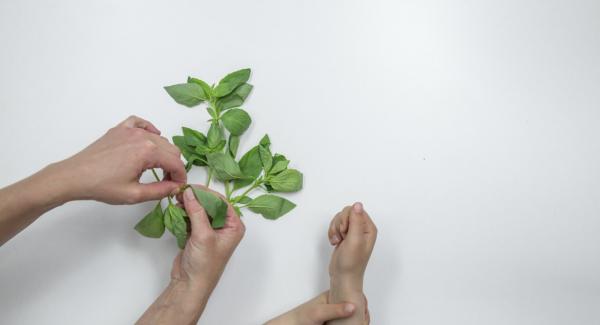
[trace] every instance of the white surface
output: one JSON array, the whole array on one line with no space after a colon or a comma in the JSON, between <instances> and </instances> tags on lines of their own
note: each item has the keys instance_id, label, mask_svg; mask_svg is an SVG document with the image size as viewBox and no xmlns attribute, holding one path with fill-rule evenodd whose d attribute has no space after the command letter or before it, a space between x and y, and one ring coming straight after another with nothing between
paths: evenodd
<instances>
[{"instance_id":1,"label":"white surface","mask_svg":"<svg viewBox=\"0 0 600 325\"><path fill-rule=\"evenodd\" d=\"M305 190L292 197L300 207L278 222L267 222L252 214L244 218L248 231L215 292L200 323L209 324L257 324L327 289L326 267L330 252L325 235L329 220L338 209L356 200L363 201L381 231L367 274L366 288L374 324L600 324L600 36L600 3L596 1L72 1L0 1L0 131L2 150L0 185L6 185L75 152L131 113L152 120L167 136L176 133L180 125L203 126L207 113L177 106L160 87L185 80L188 73L211 81L236 68L252 67L255 90L246 107L256 121L242 142L244 151L268 131L276 149L285 152L306 175ZM164 288L176 249L173 238L154 240L142 238L131 228L152 204L116 208L92 202L76 202L50 212L0 249L0 324L131 324Z\"/></svg>"}]
</instances>

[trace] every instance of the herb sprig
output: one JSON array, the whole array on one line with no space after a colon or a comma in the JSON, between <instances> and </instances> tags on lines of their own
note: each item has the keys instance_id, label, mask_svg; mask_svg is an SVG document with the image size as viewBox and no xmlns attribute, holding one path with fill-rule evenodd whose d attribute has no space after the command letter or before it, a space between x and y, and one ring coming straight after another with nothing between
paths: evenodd
<instances>
[{"instance_id":1,"label":"herb sprig","mask_svg":"<svg viewBox=\"0 0 600 325\"><path fill-rule=\"evenodd\" d=\"M187 82L164 87L167 92L177 103L191 108L204 104L210 118L206 134L188 127L182 127L182 135L172 136L172 141L180 150L186 162L186 168L188 172L194 167L204 167L207 171L207 188L214 181L222 182L225 190L224 199L210 192L197 188L192 188L196 197L206 210L213 228L218 229L224 227L228 204L232 205L240 217L244 208L261 215L266 219L275 220L292 210L296 206L293 202L272 193L298 192L303 186L303 175L299 170L287 168L290 162L283 154L271 152L271 141L267 134L240 158L236 161L240 138L249 127L252 121L250 115L241 107L254 87L248 83L251 69L243 69L228 74L215 85L210 85L204 81L193 77L188 77ZM166 197L168 203L163 210L161 199L155 206L135 227L138 232L147 237L160 238L167 229L174 235L180 248L184 248L189 231L189 219L184 209L174 204L171 197ZM255 197L250 196L257 190L261 190L265 193ZM152 169L155 179L160 180L156 172Z\"/></svg>"}]
</instances>

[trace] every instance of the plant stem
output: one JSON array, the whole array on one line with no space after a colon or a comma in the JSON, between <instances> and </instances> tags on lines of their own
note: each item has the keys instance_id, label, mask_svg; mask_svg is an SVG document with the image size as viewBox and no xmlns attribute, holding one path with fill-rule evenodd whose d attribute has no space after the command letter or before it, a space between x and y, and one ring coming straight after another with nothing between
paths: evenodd
<instances>
[{"instance_id":1,"label":"plant stem","mask_svg":"<svg viewBox=\"0 0 600 325\"><path fill-rule=\"evenodd\" d=\"M210 168L208 168L208 176L206 184L206 187L209 187L212 177L212 169Z\"/></svg>"},{"instance_id":2,"label":"plant stem","mask_svg":"<svg viewBox=\"0 0 600 325\"><path fill-rule=\"evenodd\" d=\"M226 197L228 201L229 200L231 195L230 187L230 183L229 181L225 181L224 184Z\"/></svg>"},{"instance_id":3,"label":"plant stem","mask_svg":"<svg viewBox=\"0 0 600 325\"><path fill-rule=\"evenodd\" d=\"M253 190L258 187L262 184L262 180L258 180L256 181L255 181L251 187L250 187L240 195L239 194L238 198L241 198L245 196ZM239 199L237 200L236 200L232 203L237 203Z\"/></svg>"},{"instance_id":4,"label":"plant stem","mask_svg":"<svg viewBox=\"0 0 600 325\"><path fill-rule=\"evenodd\" d=\"M153 167L151 170L157 182L160 182L161 181L155 169Z\"/></svg>"}]
</instances>

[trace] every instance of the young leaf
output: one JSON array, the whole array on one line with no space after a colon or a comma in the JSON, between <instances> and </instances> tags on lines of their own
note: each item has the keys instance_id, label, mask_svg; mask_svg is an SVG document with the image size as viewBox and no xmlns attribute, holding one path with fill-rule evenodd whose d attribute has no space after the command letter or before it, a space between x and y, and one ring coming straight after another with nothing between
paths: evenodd
<instances>
[{"instance_id":1,"label":"young leaf","mask_svg":"<svg viewBox=\"0 0 600 325\"><path fill-rule=\"evenodd\" d=\"M292 169L287 169L272 177L268 179L268 183L274 191L281 192L294 192L298 191L302 188L303 182L303 175L298 170Z\"/></svg>"},{"instance_id":2,"label":"young leaf","mask_svg":"<svg viewBox=\"0 0 600 325\"><path fill-rule=\"evenodd\" d=\"M269 194L264 194L254 199L249 203L247 207L253 212L261 214L264 218L268 219L273 220L277 219L293 209L296 205L290 201L284 198L275 195Z\"/></svg>"},{"instance_id":3,"label":"young leaf","mask_svg":"<svg viewBox=\"0 0 600 325\"><path fill-rule=\"evenodd\" d=\"M275 154L273 158L273 166L270 171L270 175L274 175L287 169L287 167L290 161L285 158L285 156L279 154Z\"/></svg>"},{"instance_id":4,"label":"young leaf","mask_svg":"<svg viewBox=\"0 0 600 325\"><path fill-rule=\"evenodd\" d=\"M163 213L161 205L159 201L153 210L146 215L143 219L138 222L135 228L138 232L144 236L154 238L159 238L164 234L165 228L163 217Z\"/></svg>"},{"instance_id":5,"label":"young leaf","mask_svg":"<svg viewBox=\"0 0 600 325\"><path fill-rule=\"evenodd\" d=\"M264 147L262 145L258 147L259 151L260 158L262 163L262 165L265 171L265 174L268 174L272 166L273 160L271 153L268 148Z\"/></svg>"},{"instance_id":6,"label":"young leaf","mask_svg":"<svg viewBox=\"0 0 600 325\"><path fill-rule=\"evenodd\" d=\"M240 168L233 158L229 155L222 152L215 152L207 155L208 165L213 169L215 177L220 181L224 181L236 179L244 177L243 173L241 172Z\"/></svg>"},{"instance_id":7,"label":"young leaf","mask_svg":"<svg viewBox=\"0 0 600 325\"><path fill-rule=\"evenodd\" d=\"M251 123L251 119L248 113L241 109L231 109L222 115L221 119L225 127L231 134L236 135L240 135L247 130Z\"/></svg>"},{"instance_id":8,"label":"young leaf","mask_svg":"<svg viewBox=\"0 0 600 325\"><path fill-rule=\"evenodd\" d=\"M212 96L213 96L212 92L213 92L211 87L207 83L202 80L188 76L187 82L189 83L193 83L197 84L201 86L207 98L206 100Z\"/></svg>"},{"instance_id":9,"label":"young leaf","mask_svg":"<svg viewBox=\"0 0 600 325\"><path fill-rule=\"evenodd\" d=\"M193 83L187 83L183 84L179 84L163 87L173 99L178 103L188 107L193 107L208 99L201 86L197 84Z\"/></svg>"},{"instance_id":10,"label":"young leaf","mask_svg":"<svg viewBox=\"0 0 600 325\"><path fill-rule=\"evenodd\" d=\"M192 188L195 195L198 200L212 220L211 223L212 227L216 229L223 227L226 218L227 210L227 204L220 198L214 194L210 192L197 188Z\"/></svg>"},{"instance_id":11,"label":"young leaf","mask_svg":"<svg viewBox=\"0 0 600 325\"><path fill-rule=\"evenodd\" d=\"M213 149L218 147L220 143L224 138L223 132L220 125L218 123L212 122L207 135L207 144L209 148Z\"/></svg>"},{"instance_id":12,"label":"young leaf","mask_svg":"<svg viewBox=\"0 0 600 325\"><path fill-rule=\"evenodd\" d=\"M235 89L239 86L248 81L250 74L250 69L243 69L231 73L224 77L214 89L214 93L215 97L222 97L227 95L231 93Z\"/></svg>"},{"instance_id":13,"label":"young leaf","mask_svg":"<svg viewBox=\"0 0 600 325\"><path fill-rule=\"evenodd\" d=\"M268 134L264 134L266 135L261 139L259 143L260 145L265 147L268 148L270 147L271 142L269 137Z\"/></svg>"},{"instance_id":14,"label":"young leaf","mask_svg":"<svg viewBox=\"0 0 600 325\"><path fill-rule=\"evenodd\" d=\"M262 169L262 163L258 151L258 146L251 148L247 153L245 153L242 157L239 162L239 166L245 178L237 179L234 182L234 190L244 187L250 184L259 176Z\"/></svg>"},{"instance_id":15,"label":"young leaf","mask_svg":"<svg viewBox=\"0 0 600 325\"><path fill-rule=\"evenodd\" d=\"M202 154L197 152L198 147L195 149L187 144L183 136L173 136L172 141L180 150L187 162L197 166L206 166L206 157Z\"/></svg>"},{"instance_id":16,"label":"young leaf","mask_svg":"<svg viewBox=\"0 0 600 325\"><path fill-rule=\"evenodd\" d=\"M240 139L240 137L232 134L230 134L228 143L228 147L230 155L234 158L236 156L239 145Z\"/></svg>"},{"instance_id":17,"label":"young leaf","mask_svg":"<svg viewBox=\"0 0 600 325\"><path fill-rule=\"evenodd\" d=\"M231 93L228 95L218 99L216 102L216 106L222 111L232 108L241 106L251 91L253 86L247 83L244 83L238 87Z\"/></svg>"}]
</instances>

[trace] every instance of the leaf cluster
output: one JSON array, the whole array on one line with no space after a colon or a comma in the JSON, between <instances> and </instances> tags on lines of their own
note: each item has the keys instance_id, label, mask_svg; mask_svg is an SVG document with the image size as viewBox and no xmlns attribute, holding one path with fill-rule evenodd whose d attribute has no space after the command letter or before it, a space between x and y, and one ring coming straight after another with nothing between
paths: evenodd
<instances>
[{"instance_id":1,"label":"leaf cluster","mask_svg":"<svg viewBox=\"0 0 600 325\"><path fill-rule=\"evenodd\" d=\"M194 188L194 194L208 213L213 229L224 227L228 204L234 208L238 216L242 216L242 209L247 209L268 219L275 220L292 210L296 205L285 198L272 193L286 193L299 191L303 185L303 175L300 171L288 167L291 162L282 154L272 153L270 137L266 135L254 146L237 159L241 136L247 131L252 122L250 115L241 107L253 89L252 85L248 83L251 73L250 69L243 69L228 74L216 84L211 85L198 78L188 77L187 82L164 87L168 94L178 103L190 108L204 106L210 117L208 129L205 133L190 127L182 127L182 134L171 137L173 142L179 148L186 163L186 168L188 172L194 167L206 168L207 176L206 186L210 185L213 179L224 184L226 197L222 198L208 191ZM168 205L163 209L160 201L134 228L144 236L155 238L160 238L167 228L176 238L180 248L184 247L189 231L189 219L184 210L172 203L171 198L167 197ZM254 191L263 191L260 195L253 197Z\"/></svg>"}]
</instances>

